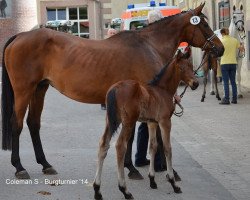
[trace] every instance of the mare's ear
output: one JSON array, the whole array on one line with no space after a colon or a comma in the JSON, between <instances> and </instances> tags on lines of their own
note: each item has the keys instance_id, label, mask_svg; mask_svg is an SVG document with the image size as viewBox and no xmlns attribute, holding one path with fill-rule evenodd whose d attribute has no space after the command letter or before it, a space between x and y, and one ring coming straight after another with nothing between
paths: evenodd
<instances>
[{"instance_id":1,"label":"mare's ear","mask_svg":"<svg viewBox=\"0 0 250 200\"><path fill-rule=\"evenodd\" d=\"M234 12L236 10L236 6L234 4L233 9Z\"/></svg>"},{"instance_id":2,"label":"mare's ear","mask_svg":"<svg viewBox=\"0 0 250 200\"><path fill-rule=\"evenodd\" d=\"M243 11L243 5L241 3L240 10Z\"/></svg>"},{"instance_id":3,"label":"mare's ear","mask_svg":"<svg viewBox=\"0 0 250 200\"><path fill-rule=\"evenodd\" d=\"M194 9L195 14L198 16L201 14L202 10L205 5L205 2L201 4L201 5Z\"/></svg>"}]
</instances>

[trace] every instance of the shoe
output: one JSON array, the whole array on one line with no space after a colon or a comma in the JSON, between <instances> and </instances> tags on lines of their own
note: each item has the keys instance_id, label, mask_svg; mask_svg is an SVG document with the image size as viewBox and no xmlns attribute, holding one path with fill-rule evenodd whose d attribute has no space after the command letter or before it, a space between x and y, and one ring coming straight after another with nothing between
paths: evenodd
<instances>
[{"instance_id":1,"label":"shoe","mask_svg":"<svg viewBox=\"0 0 250 200\"><path fill-rule=\"evenodd\" d=\"M135 163L135 166L138 167L142 167L150 164L150 160L149 159L145 159L143 162Z\"/></svg>"},{"instance_id":2,"label":"shoe","mask_svg":"<svg viewBox=\"0 0 250 200\"><path fill-rule=\"evenodd\" d=\"M233 104L237 104L237 100L232 100L231 103Z\"/></svg>"},{"instance_id":3,"label":"shoe","mask_svg":"<svg viewBox=\"0 0 250 200\"><path fill-rule=\"evenodd\" d=\"M230 101L228 100L222 99L220 103L218 104L225 105L229 105L230 103Z\"/></svg>"}]
</instances>

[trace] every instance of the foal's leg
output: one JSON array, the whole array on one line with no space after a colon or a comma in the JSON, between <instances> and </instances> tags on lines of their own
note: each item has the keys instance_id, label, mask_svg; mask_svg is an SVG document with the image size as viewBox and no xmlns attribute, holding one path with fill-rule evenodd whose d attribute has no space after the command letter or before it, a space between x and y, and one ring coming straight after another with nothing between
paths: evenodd
<instances>
[{"instance_id":1,"label":"foal's leg","mask_svg":"<svg viewBox=\"0 0 250 200\"><path fill-rule=\"evenodd\" d=\"M27 123L30 133L31 136L34 149L37 163L42 165L43 166L43 170L42 170L44 174L48 174L52 175L53 174L57 174L56 170L53 169L53 168L47 161L44 154L40 137L40 128L41 114L43 109L44 101L45 94L49 86L50 85L46 84L41 83L40 85L39 83L32 97L29 106L29 110L27 119Z\"/></svg>"},{"instance_id":2,"label":"foal's leg","mask_svg":"<svg viewBox=\"0 0 250 200\"><path fill-rule=\"evenodd\" d=\"M181 190L179 186L177 186L175 180L172 165L172 151L170 139L171 124L171 120L170 119L160 123L159 124L161 131L162 139L163 141L166 158L167 164L167 174L166 176L168 180L172 186L174 190L175 193L181 193Z\"/></svg>"},{"instance_id":3,"label":"foal's leg","mask_svg":"<svg viewBox=\"0 0 250 200\"><path fill-rule=\"evenodd\" d=\"M18 179L29 179L30 177L26 170L23 167L20 160L19 151L19 140L21 132L23 128L23 121L27 108L29 102L32 94L32 92L28 93L26 93L22 91L15 91L15 97L14 112L12 118L12 146L11 161L12 165L16 168L16 172L15 174ZM31 92L31 89L27 90L29 91L30 90Z\"/></svg>"},{"instance_id":4,"label":"foal's leg","mask_svg":"<svg viewBox=\"0 0 250 200\"><path fill-rule=\"evenodd\" d=\"M117 157L118 175L118 183L119 189L123 194L126 200L127 199L133 199L133 197L131 193L127 190L126 181L125 183L124 166L124 161L127 148L127 144L131 136L132 131L135 125L135 123L132 125L124 125L123 123L122 129L117 141L116 146Z\"/></svg>"},{"instance_id":5,"label":"foal's leg","mask_svg":"<svg viewBox=\"0 0 250 200\"><path fill-rule=\"evenodd\" d=\"M97 170L93 186L94 188L95 194L94 198L97 200L101 200L102 199L102 195L100 191L101 179L102 169L104 161L104 160L106 157L108 150L110 146L111 135L109 131L108 125L106 125L105 131L99 143L98 161Z\"/></svg>"},{"instance_id":6,"label":"foal's leg","mask_svg":"<svg viewBox=\"0 0 250 200\"><path fill-rule=\"evenodd\" d=\"M157 151L159 151L161 156L162 167L166 169L167 169L166 163L166 159L164 151L163 143L162 141L161 132L159 127L158 125L156 133L157 141ZM174 176L176 181L181 181L181 179L177 172L177 171L174 170L174 167L173 170Z\"/></svg>"},{"instance_id":7,"label":"foal's leg","mask_svg":"<svg viewBox=\"0 0 250 200\"><path fill-rule=\"evenodd\" d=\"M147 123L148 127L149 137L149 146L150 160L149 175L150 183L150 187L153 189L157 189L157 185L155 181L155 172L154 168L155 156L157 149L157 143L156 132L158 124L154 123Z\"/></svg>"},{"instance_id":8,"label":"foal's leg","mask_svg":"<svg viewBox=\"0 0 250 200\"><path fill-rule=\"evenodd\" d=\"M134 166L132 160L132 147L134 139L135 131L135 125L131 133L131 136L128 142L127 149L126 153L125 158L124 166L129 170L128 177L131 179L135 180L139 180L143 179L143 177L139 172Z\"/></svg>"}]
</instances>

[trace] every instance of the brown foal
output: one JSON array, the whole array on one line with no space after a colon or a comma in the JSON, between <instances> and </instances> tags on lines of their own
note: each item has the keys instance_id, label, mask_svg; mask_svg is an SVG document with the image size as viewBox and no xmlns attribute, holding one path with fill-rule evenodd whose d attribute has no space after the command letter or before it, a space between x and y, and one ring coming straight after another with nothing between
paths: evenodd
<instances>
[{"instance_id":1,"label":"brown foal","mask_svg":"<svg viewBox=\"0 0 250 200\"><path fill-rule=\"evenodd\" d=\"M147 122L149 133L150 167L149 169L150 187L154 189L158 187L155 182L154 159L157 148L156 131L158 124L160 127L167 164L167 177L173 188L175 193L181 193L180 187L176 185L172 165L172 153L170 140L171 118L175 108L173 97L176 92L178 86L181 80L182 81L189 85L193 90L197 88L199 84L194 74L192 65L184 55L179 51L178 53L170 63L164 67L158 75L148 84L144 85L134 80L121 81L113 85L109 90L106 97L107 111L106 128L99 144L98 165L94 183L95 199L102 199L100 188L103 163L108 151L111 138L117 130L121 123L122 127L116 145L118 172L118 177L119 189L124 195L126 199L133 199L132 194L127 190L124 173L124 160L128 141L131 136L131 132L137 121L143 122Z\"/></svg>"}]
</instances>

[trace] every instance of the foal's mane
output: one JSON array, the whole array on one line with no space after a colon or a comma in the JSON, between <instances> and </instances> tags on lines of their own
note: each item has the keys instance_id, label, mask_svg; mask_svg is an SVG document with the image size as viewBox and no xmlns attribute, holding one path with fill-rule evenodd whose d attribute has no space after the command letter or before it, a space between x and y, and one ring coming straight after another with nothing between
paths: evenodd
<instances>
[{"instance_id":1,"label":"foal's mane","mask_svg":"<svg viewBox=\"0 0 250 200\"><path fill-rule=\"evenodd\" d=\"M177 56L173 56L175 57L169 61L160 71L159 73L155 75L153 79L147 84L151 86L156 86L161 79L165 73L169 65L177 59Z\"/></svg>"}]
</instances>

